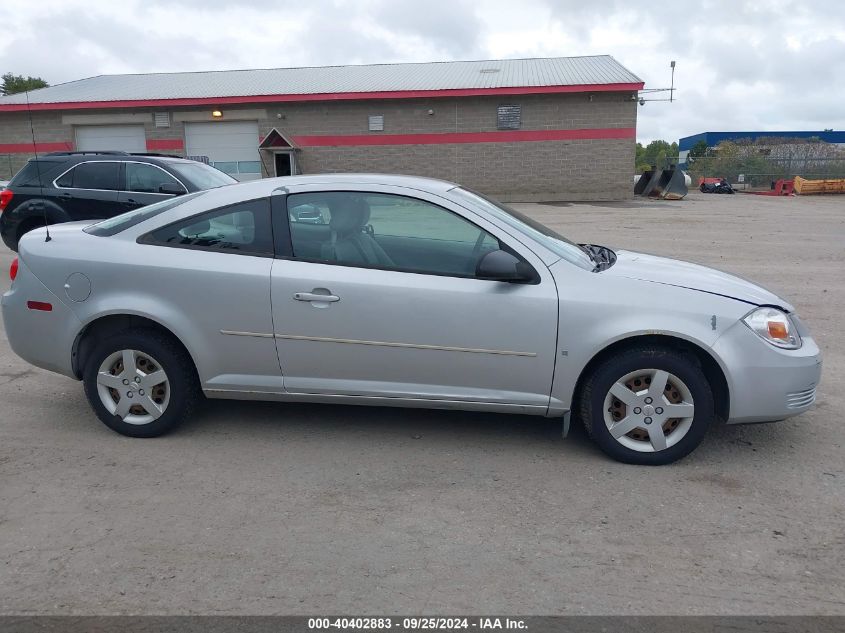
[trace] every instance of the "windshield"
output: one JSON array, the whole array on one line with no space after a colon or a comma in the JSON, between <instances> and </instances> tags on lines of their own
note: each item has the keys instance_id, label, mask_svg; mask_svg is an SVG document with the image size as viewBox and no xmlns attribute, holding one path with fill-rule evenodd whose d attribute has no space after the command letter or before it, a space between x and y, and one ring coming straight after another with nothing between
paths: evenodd
<instances>
[{"instance_id":1,"label":"windshield","mask_svg":"<svg viewBox=\"0 0 845 633\"><path fill-rule=\"evenodd\" d=\"M138 208L105 220L82 229L91 235L100 236L112 236L124 230L178 206L205 193L205 190L179 196Z\"/></svg>"},{"instance_id":2,"label":"windshield","mask_svg":"<svg viewBox=\"0 0 845 633\"><path fill-rule=\"evenodd\" d=\"M457 187L449 192L480 207L492 215L535 240L557 255L569 262L587 270L595 269L595 263L583 248L551 229L524 214L501 203L465 188Z\"/></svg>"},{"instance_id":3,"label":"windshield","mask_svg":"<svg viewBox=\"0 0 845 633\"><path fill-rule=\"evenodd\" d=\"M176 174L189 181L198 189L210 189L238 182L238 181L221 171L203 163L195 162L173 162L168 165Z\"/></svg>"}]
</instances>

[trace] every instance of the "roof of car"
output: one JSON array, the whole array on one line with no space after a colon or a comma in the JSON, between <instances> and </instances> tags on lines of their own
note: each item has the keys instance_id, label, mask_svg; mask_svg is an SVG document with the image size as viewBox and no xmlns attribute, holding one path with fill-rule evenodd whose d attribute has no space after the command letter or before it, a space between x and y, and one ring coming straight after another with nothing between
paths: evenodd
<instances>
[{"instance_id":1,"label":"roof of car","mask_svg":"<svg viewBox=\"0 0 845 633\"><path fill-rule=\"evenodd\" d=\"M269 178L228 185L227 189L237 188L245 194L268 195L281 187L313 184L338 186L349 185L387 185L419 189L436 193L446 192L458 186L454 182L417 176L394 174L364 173L326 173Z\"/></svg>"}]
</instances>

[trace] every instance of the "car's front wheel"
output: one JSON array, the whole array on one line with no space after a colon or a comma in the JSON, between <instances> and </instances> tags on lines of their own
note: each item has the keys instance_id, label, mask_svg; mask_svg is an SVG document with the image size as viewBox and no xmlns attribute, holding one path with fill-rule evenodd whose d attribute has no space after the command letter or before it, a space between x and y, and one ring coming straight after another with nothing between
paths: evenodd
<instances>
[{"instance_id":1,"label":"car's front wheel","mask_svg":"<svg viewBox=\"0 0 845 633\"><path fill-rule=\"evenodd\" d=\"M646 346L625 351L600 363L585 381L580 400L580 416L589 434L604 452L623 463L658 465L671 463L687 455L700 444L714 416L714 404L712 390L696 358L669 348Z\"/></svg>"},{"instance_id":2,"label":"car's front wheel","mask_svg":"<svg viewBox=\"0 0 845 633\"><path fill-rule=\"evenodd\" d=\"M200 398L200 390L192 362L186 353L169 338L153 330L138 329L119 333L99 342L87 359L83 378L86 395L97 416L110 428L124 435L135 437L154 437L169 432L190 415Z\"/></svg>"}]
</instances>

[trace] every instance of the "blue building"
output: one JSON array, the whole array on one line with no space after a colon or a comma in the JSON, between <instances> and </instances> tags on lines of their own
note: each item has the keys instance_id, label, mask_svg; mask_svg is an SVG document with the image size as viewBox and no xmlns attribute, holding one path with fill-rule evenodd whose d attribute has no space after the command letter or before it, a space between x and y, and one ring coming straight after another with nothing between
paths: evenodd
<instances>
[{"instance_id":1,"label":"blue building","mask_svg":"<svg viewBox=\"0 0 845 633\"><path fill-rule=\"evenodd\" d=\"M682 168L686 167L687 157L691 148L702 140L711 148L715 147L721 142L727 140L751 139L752 141L762 137L795 138L805 139L816 138L828 143L845 146L845 131L739 131L735 132L704 132L679 139L679 163Z\"/></svg>"}]
</instances>

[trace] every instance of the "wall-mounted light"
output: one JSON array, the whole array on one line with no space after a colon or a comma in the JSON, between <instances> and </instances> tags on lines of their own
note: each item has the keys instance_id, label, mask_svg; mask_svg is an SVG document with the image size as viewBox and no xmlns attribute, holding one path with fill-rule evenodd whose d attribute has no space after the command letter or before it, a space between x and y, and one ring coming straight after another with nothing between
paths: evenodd
<instances>
[{"instance_id":1,"label":"wall-mounted light","mask_svg":"<svg viewBox=\"0 0 845 633\"><path fill-rule=\"evenodd\" d=\"M213 112L212 110L211 116L214 118L221 118L223 117L223 113L219 110L214 110Z\"/></svg>"},{"instance_id":2,"label":"wall-mounted light","mask_svg":"<svg viewBox=\"0 0 845 633\"><path fill-rule=\"evenodd\" d=\"M429 109L427 112L427 113L429 116L433 116L435 113L434 109Z\"/></svg>"}]
</instances>

